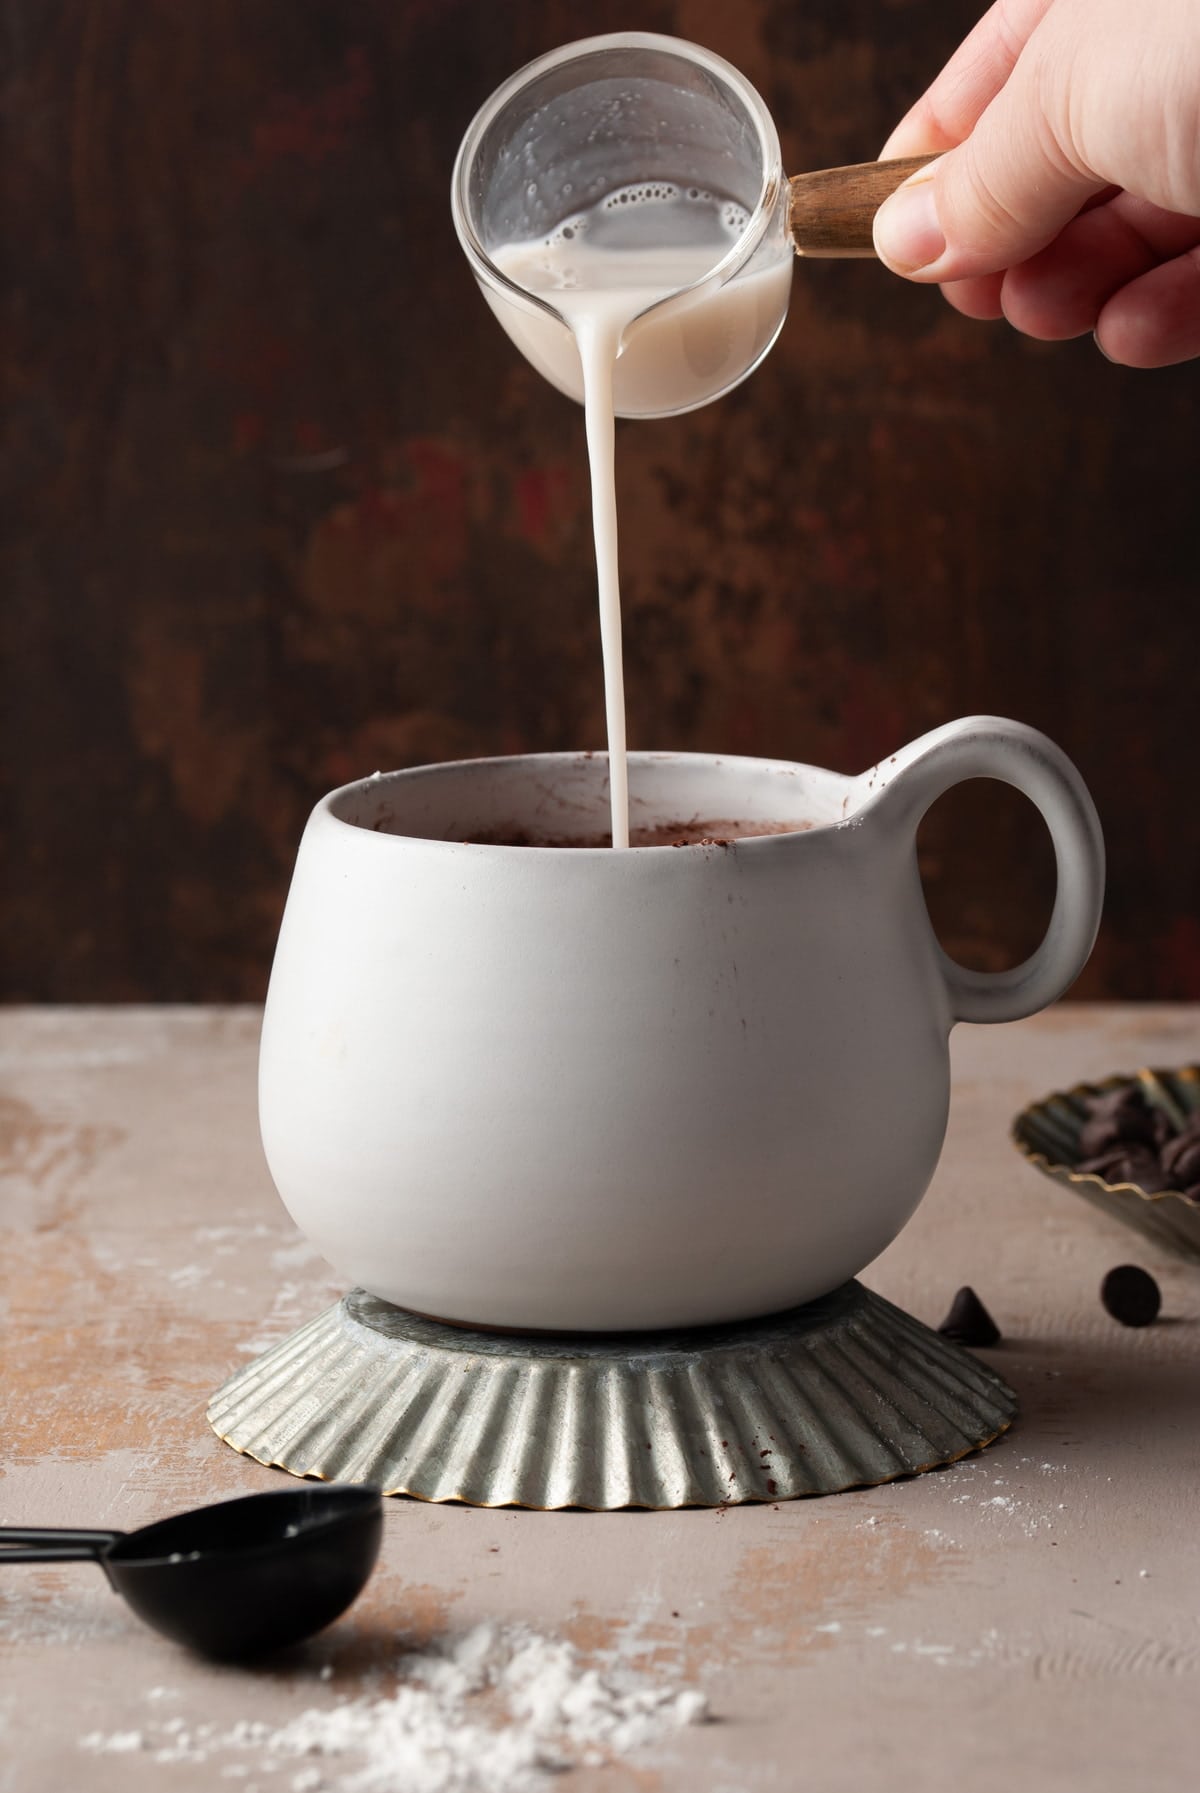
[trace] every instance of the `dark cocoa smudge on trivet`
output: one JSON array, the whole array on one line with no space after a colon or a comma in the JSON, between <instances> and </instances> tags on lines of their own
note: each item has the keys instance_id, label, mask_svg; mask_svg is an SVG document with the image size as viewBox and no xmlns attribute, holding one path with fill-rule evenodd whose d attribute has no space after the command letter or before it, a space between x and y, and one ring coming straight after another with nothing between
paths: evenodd
<instances>
[{"instance_id":1,"label":"dark cocoa smudge on trivet","mask_svg":"<svg viewBox=\"0 0 1200 1793\"><path fill-rule=\"evenodd\" d=\"M1192 1201L1200 1201L1200 1112L1190 1117L1184 1129L1178 1131L1167 1112L1149 1102L1140 1084L1128 1083L1086 1099L1089 1113L1079 1133L1077 1171L1099 1175L1108 1183L1133 1183L1148 1195L1176 1191Z\"/></svg>"}]
</instances>

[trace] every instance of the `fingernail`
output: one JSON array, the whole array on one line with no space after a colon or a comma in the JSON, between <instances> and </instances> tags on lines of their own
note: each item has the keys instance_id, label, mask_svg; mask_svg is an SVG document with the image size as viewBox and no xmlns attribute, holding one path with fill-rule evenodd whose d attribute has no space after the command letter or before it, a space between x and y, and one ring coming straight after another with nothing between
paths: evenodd
<instances>
[{"instance_id":1,"label":"fingernail","mask_svg":"<svg viewBox=\"0 0 1200 1793\"><path fill-rule=\"evenodd\" d=\"M886 200L875 216L874 241L879 258L896 272L910 274L925 270L938 261L945 251L946 243L937 213L934 183L929 170L923 170L920 176L902 186Z\"/></svg>"}]
</instances>

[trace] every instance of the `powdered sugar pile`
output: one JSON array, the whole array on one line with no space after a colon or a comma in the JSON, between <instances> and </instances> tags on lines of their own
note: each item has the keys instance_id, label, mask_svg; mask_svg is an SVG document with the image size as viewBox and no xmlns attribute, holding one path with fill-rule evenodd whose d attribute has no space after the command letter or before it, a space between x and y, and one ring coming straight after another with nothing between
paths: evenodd
<instances>
[{"instance_id":1,"label":"powdered sugar pile","mask_svg":"<svg viewBox=\"0 0 1200 1793\"><path fill-rule=\"evenodd\" d=\"M241 1778L251 1771L235 1755L254 1752L253 1774L289 1774L290 1793L536 1793L552 1774L580 1765L598 1765L633 1752L674 1730L707 1719L707 1701L699 1691L662 1685L622 1666L604 1673L583 1666L572 1644L522 1627L483 1624L440 1647L401 1658L400 1684L390 1697L357 1699L307 1711L280 1727L246 1719L226 1729L211 1725L188 1726L178 1717L141 1731L89 1734L80 1747L101 1753L149 1752L158 1763L205 1762L229 1754L222 1777Z\"/></svg>"}]
</instances>

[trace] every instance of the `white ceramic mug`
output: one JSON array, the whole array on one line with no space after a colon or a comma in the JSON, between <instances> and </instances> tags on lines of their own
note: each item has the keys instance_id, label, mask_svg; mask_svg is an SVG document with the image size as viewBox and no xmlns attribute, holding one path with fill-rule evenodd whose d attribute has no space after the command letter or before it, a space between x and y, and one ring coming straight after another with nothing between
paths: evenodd
<instances>
[{"instance_id":1,"label":"white ceramic mug","mask_svg":"<svg viewBox=\"0 0 1200 1793\"><path fill-rule=\"evenodd\" d=\"M390 1302L450 1321L526 1329L625 1330L726 1321L780 1310L823 1294L855 1275L896 1237L928 1186L943 1142L949 1092L947 1036L955 1022L1013 1020L1046 1006L1076 978L1095 940L1103 896L1103 845L1095 809L1077 771L1046 737L1016 723L980 716L939 728L857 778L789 763L684 754L630 756L633 828L702 820L720 837L734 824L790 824L800 831L683 847L607 848L478 844L480 835L573 841L604 833L608 769L603 755L564 754L427 766L352 783L317 804L302 841L271 979L260 1052L260 1116L269 1169L296 1224L343 1275ZM1057 896L1045 940L1022 966L994 975L965 970L942 952L929 923L917 867L915 829L930 804L951 785L982 776L1019 788L1042 810L1057 854Z\"/></svg>"}]
</instances>

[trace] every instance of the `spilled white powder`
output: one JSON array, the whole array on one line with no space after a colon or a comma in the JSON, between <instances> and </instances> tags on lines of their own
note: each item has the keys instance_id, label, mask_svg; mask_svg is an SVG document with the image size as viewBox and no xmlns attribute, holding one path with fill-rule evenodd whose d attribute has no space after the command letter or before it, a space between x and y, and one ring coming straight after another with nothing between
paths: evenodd
<instances>
[{"instance_id":1,"label":"spilled white powder","mask_svg":"<svg viewBox=\"0 0 1200 1793\"><path fill-rule=\"evenodd\" d=\"M114 1732L106 1736L96 1733L83 1740L84 1746L94 1749L97 1753L116 1754L140 1751L147 1747L144 1734L139 1731Z\"/></svg>"},{"instance_id":2,"label":"spilled white powder","mask_svg":"<svg viewBox=\"0 0 1200 1793\"><path fill-rule=\"evenodd\" d=\"M306 1711L278 1728L259 1720L243 1720L227 1728L204 1724L189 1727L178 1718L142 1731L88 1734L79 1747L97 1753L149 1752L158 1763L204 1762L253 1750L255 1775L287 1775L288 1793L537 1793L556 1774L576 1766L600 1766L642 1748L676 1729L708 1719L707 1701L699 1691L662 1684L623 1666L603 1673L583 1666L570 1643L521 1627L484 1624L438 1647L400 1659L400 1684L390 1697L356 1699ZM220 1768L222 1778L242 1779L250 1770L233 1759Z\"/></svg>"}]
</instances>

